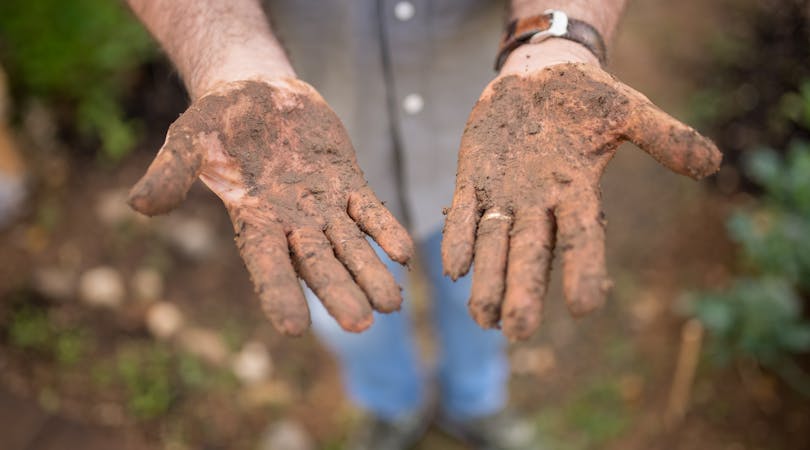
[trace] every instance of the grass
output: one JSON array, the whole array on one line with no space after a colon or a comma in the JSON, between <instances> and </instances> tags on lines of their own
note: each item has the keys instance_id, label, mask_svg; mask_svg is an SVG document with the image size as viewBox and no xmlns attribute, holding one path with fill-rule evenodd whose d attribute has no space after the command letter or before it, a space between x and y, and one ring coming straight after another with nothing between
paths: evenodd
<instances>
[{"instance_id":1,"label":"grass","mask_svg":"<svg viewBox=\"0 0 810 450\"><path fill-rule=\"evenodd\" d=\"M618 381L613 379L599 379L591 382L573 394L562 404L555 408L546 408L537 418L538 425L549 446L561 450L580 450L599 449L625 432L633 420L632 413L622 398Z\"/></svg>"},{"instance_id":2,"label":"grass","mask_svg":"<svg viewBox=\"0 0 810 450\"><path fill-rule=\"evenodd\" d=\"M93 345L93 337L89 331L73 327L63 327L55 325L49 320L46 309L26 303L13 311L7 328L7 332L10 344L20 350L34 353L46 358L51 358L63 366L73 366L80 362L89 352Z\"/></svg>"}]
</instances>

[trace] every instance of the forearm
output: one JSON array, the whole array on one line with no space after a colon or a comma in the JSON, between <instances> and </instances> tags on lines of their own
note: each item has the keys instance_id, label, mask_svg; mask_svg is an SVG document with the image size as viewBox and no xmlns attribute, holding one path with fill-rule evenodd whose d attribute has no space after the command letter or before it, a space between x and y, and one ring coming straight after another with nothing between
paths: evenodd
<instances>
[{"instance_id":1,"label":"forearm","mask_svg":"<svg viewBox=\"0 0 810 450\"><path fill-rule=\"evenodd\" d=\"M548 9L557 9L565 12L571 17L587 22L598 30L608 44L611 40L627 0L511 0L510 11L511 18L526 17L541 14Z\"/></svg>"},{"instance_id":2,"label":"forearm","mask_svg":"<svg viewBox=\"0 0 810 450\"><path fill-rule=\"evenodd\" d=\"M534 16L542 13L548 9L556 9L564 11L570 17L584 21L595 27L609 45L624 7L626 0L511 0L510 7L510 19ZM507 60L500 73L504 75L509 74L523 74L535 72L551 65L569 62L583 62L599 66L599 62L594 54L583 45L569 40L552 38L537 44L524 45L514 50Z\"/></svg>"},{"instance_id":3,"label":"forearm","mask_svg":"<svg viewBox=\"0 0 810 450\"><path fill-rule=\"evenodd\" d=\"M273 34L258 0L127 0L131 8L165 50L182 77L191 96L195 99L210 91L220 84L238 80L257 80L296 76L280 44Z\"/></svg>"}]
</instances>

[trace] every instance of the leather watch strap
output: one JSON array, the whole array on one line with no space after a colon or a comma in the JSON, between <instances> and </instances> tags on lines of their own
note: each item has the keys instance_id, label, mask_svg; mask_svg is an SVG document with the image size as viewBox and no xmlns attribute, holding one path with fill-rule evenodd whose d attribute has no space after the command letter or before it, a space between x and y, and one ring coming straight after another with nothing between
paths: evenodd
<instances>
[{"instance_id":1,"label":"leather watch strap","mask_svg":"<svg viewBox=\"0 0 810 450\"><path fill-rule=\"evenodd\" d=\"M515 19L509 23L502 38L494 70L499 71L512 51L524 44L540 42L551 37L557 37L570 40L581 44L590 50L597 58L602 66L606 65L607 59L605 42L599 32L592 26L586 22L568 17L563 11L549 10L543 14L524 18Z\"/></svg>"}]
</instances>

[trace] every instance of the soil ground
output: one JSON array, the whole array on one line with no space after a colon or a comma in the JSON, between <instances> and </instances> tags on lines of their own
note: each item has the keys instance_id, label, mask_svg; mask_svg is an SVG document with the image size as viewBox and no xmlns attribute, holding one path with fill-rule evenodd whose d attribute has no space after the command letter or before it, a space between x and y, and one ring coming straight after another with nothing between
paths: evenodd
<instances>
[{"instance_id":1,"label":"soil ground","mask_svg":"<svg viewBox=\"0 0 810 450\"><path fill-rule=\"evenodd\" d=\"M121 164L107 164L74 152L38 152L38 189L28 215L0 236L0 325L0 414L2 449L41 450L60 448L254 448L269 423L290 418L303 426L321 449L340 449L358 416L342 395L335 364L310 335L292 340L275 333L262 315L232 239L232 227L217 198L198 185L183 206L168 217L119 225L105 224L95 212L105 195L126 189L137 180L162 141L169 123L183 108L175 83L161 83L142 100L165 106L144 119L149 133L142 146ZM603 182L607 227L609 271L617 285L605 309L583 320L571 320L562 301L558 270L553 271L545 321L533 339L509 349L513 363L512 402L515 408L536 420L553 450L615 449L792 450L810 448L810 406L765 375L741 366L722 370L701 363L686 419L668 428L663 420L676 362L682 323L677 307L684 291L723 284L733 263L733 250L725 237L723 221L735 202L709 193L704 186L666 171L637 149L625 145L608 168ZM61 264L83 270L102 264L112 265L129 280L139 267L156 268L166 280L162 299L175 303L190 322L216 332L232 352L251 338L267 343L274 367L270 381L244 388L220 367L175 354L168 365L160 363L169 345L154 341L142 323L143 308L135 301L115 311L90 309L70 299L61 302L43 297L34 290L36 270ZM617 75L667 110L684 119L685 103L692 89L679 71L706 46L724 17L707 2L650 0L631 4L611 60ZM23 301L45 310L51 323L68 324L86 334L85 359L53 358L65 349L45 346L32 351L17 349L8 337L9 322ZM163 232L176 220L201 220L213 228L213 245L203 256L181 252ZM420 445L419 450L463 449L442 433L433 429ZM117 381L128 354L138 367L159 368ZM150 416L146 405L160 404L163 378L170 380L169 406ZM428 356L432 354L429 326L420 324L419 340ZM427 298L417 295L415 314L425 316ZM412 287L421 293L417 267Z\"/></svg>"}]
</instances>

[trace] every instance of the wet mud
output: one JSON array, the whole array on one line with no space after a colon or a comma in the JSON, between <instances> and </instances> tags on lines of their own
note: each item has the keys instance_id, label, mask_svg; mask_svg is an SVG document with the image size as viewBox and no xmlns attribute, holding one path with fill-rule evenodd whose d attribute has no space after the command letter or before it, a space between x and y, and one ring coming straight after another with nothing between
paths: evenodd
<instances>
[{"instance_id":1,"label":"wet mud","mask_svg":"<svg viewBox=\"0 0 810 450\"><path fill-rule=\"evenodd\" d=\"M236 234L236 243L250 273L265 312L278 330L294 336L303 333L309 325L309 311L297 278L303 278L345 330L360 332L373 323L372 308L386 313L399 309L401 301L400 288L368 243L364 232L370 234L397 262L406 263L413 253L413 245L407 233L370 190L357 164L352 146L340 120L312 87L298 80L286 80L278 86L250 81L233 84L222 92L205 96L193 104L170 128L165 145L144 176L131 191L130 202L135 209L149 215L165 213L181 202L190 186L198 177L222 199L231 216Z\"/></svg>"},{"instance_id":2,"label":"wet mud","mask_svg":"<svg viewBox=\"0 0 810 450\"><path fill-rule=\"evenodd\" d=\"M484 327L501 327L510 338L525 339L539 326L554 247L562 259L564 292L570 312L578 317L602 306L612 284L606 272L604 243L606 220L601 209L599 179L621 142L630 140L672 171L698 179L717 171L722 156L710 141L659 109L643 96L599 69L583 64L560 64L528 76L504 76L488 86L468 120L461 146L455 196L446 220L442 253L446 273L454 279L464 275L474 262L473 287L470 302L471 315Z\"/></svg>"}]
</instances>

